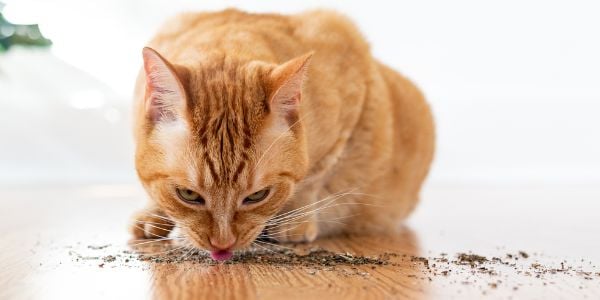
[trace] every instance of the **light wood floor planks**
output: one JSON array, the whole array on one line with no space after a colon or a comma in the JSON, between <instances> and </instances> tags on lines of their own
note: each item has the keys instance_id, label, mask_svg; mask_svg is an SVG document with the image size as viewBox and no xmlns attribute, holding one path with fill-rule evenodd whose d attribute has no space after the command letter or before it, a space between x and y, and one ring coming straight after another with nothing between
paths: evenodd
<instances>
[{"instance_id":1,"label":"light wood floor planks","mask_svg":"<svg viewBox=\"0 0 600 300\"><path fill-rule=\"evenodd\" d=\"M143 194L137 187L110 185L76 187L8 187L0 188L0 247L0 299L296 299L465 299L474 298L507 299L600 298L600 187L430 187L423 195L423 203L402 229L385 235L338 237L319 240L315 244L298 246L296 251L306 253L319 247L344 255L376 257L386 253L391 254L384 265L337 265L333 267L286 265L272 265L261 263L215 264L187 262L166 264L156 264L138 260L136 252L129 254L128 237L125 229L130 213L143 204ZM486 261L472 262L458 258L459 252L484 256Z\"/></svg>"}]
</instances>

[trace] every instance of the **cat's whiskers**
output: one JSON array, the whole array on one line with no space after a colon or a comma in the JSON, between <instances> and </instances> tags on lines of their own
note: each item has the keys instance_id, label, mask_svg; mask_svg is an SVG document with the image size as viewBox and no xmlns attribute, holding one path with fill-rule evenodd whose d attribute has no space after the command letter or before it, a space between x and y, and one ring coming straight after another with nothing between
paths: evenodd
<instances>
[{"instance_id":1,"label":"cat's whiskers","mask_svg":"<svg viewBox=\"0 0 600 300\"><path fill-rule=\"evenodd\" d=\"M295 229L299 227L302 224L298 224L290 228L282 229L278 231L274 232L269 232L266 234L262 236L266 237L277 237L279 234L287 232ZM287 225L286 223L285 225Z\"/></svg>"},{"instance_id":2,"label":"cat's whiskers","mask_svg":"<svg viewBox=\"0 0 600 300\"><path fill-rule=\"evenodd\" d=\"M299 220L309 215L328 209L340 206L359 205L364 205L369 206L369 204L352 202L347 202L349 203L333 203L335 204L330 203L314 209L310 211L304 212L284 220L271 224L269 225L273 225L284 224L293 221Z\"/></svg>"},{"instance_id":3,"label":"cat's whiskers","mask_svg":"<svg viewBox=\"0 0 600 300\"><path fill-rule=\"evenodd\" d=\"M145 230L146 229L138 224L135 224L135 227L145 232L145 234L147 234L152 235L152 236L157 238L160 239L167 237L168 236L164 236L150 232ZM149 224L144 224L144 226L147 225L152 227L156 227L156 226ZM165 230L161 228L159 228L162 230Z\"/></svg>"},{"instance_id":4,"label":"cat's whiskers","mask_svg":"<svg viewBox=\"0 0 600 300\"><path fill-rule=\"evenodd\" d=\"M255 246L260 247L260 248L272 253L276 253L273 250L269 249L266 247L262 246L255 240L251 245Z\"/></svg>"},{"instance_id":5,"label":"cat's whiskers","mask_svg":"<svg viewBox=\"0 0 600 300\"><path fill-rule=\"evenodd\" d=\"M272 219L270 220L275 220L282 219L289 215L293 214L301 210L307 209L308 207L317 205L321 203L329 200L332 198L338 198L341 196L352 195L363 196L372 197L376 197L377 199L377 196L364 193L356 193L352 191L354 191L358 189L359 188L356 188L352 189L347 192L341 192L334 194L328 196L323 199L317 201L301 207L295 209L279 215Z\"/></svg>"},{"instance_id":6,"label":"cat's whiskers","mask_svg":"<svg viewBox=\"0 0 600 300\"><path fill-rule=\"evenodd\" d=\"M186 245L184 249L184 252L187 249L186 253L181 256L182 260L186 260L190 257L191 257L193 251L195 250L193 246L190 246Z\"/></svg>"},{"instance_id":7,"label":"cat's whiskers","mask_svg":"<svg viewBox=\"0 0 600 300\"><path fill-rule=\"evenodd\" d=\"M138 220L137 219L136 223L145 224L162 225L169 226L173 226L173 225L171 222L170 224L166 223L154 222Z\"/></svg>"},{"instance_id":8,"label":"cat's whiskers","mask_svg":"<svg viewBox=\"0 0 600 300\"><path fill-rule=\"evenodd\" d=\"M147 226L161 230L166 231L170 231L170 229L161 227L156 225L151 224L151 222L137 221L135 222L139 224L139 225L146 226ZM136 227L141 229L143 228L136 225ZM148 232L146 232L151 234L153 233ZM152 234L154 235L156 235L157 234Z\"/></svg>"},{"instance_id":9,"label":"cat's whiskers","mask_svg":"<svg viewBox=\"0 0 600 300\"><path fill-rule=\"evenodd\" d=\"M265 226L270 229L276 229L286 226L295 225L290 228L284 228L274 232L268 232L260 235L261 237L274 238L283 233L293 230L302 224L310 222L325 223L331 223L343 225L347 225L346 223L337 221L358 215L359 214L354 214L335 218L327 220L313 220L299 221L307 216L329 208L345 205L371 205L366 203L353 202L339 203L333 203L337 200L349 195L354 195L371 196L364 193L357 193L353 192L358 188L354 188L347 192L342 192L330 195L318 201L293 210L277 217L266 222Z\"/></svg>"},{"instance_id":10,"label":"cat's whiskers","mask_svg":"<svg viewBox=\"0 0 600 300\"><path fill-rule=\"evenodd\" d=\"M330 195L326 197L325 198L309 204L292 210L285 213L279 215L272 219L270 220L276 220L284 218L289 215L292 214L296 213L295 212L303 210L311 206L316 205L324 201L326 201L338 195L344 193L342 192L339 193Z\"/></svg>"},{"instance_id":11,"label":"cat's whiskers","mask_svg":"<svg viewBox=\"0 0 600 300\"><path fill-rule=\"evenodd\" d=\"M178 228L186 227L179 224L177 224L169 220L169 224L160 223L156 222L142 221L136 221L135 227L142 230L146 233L150 234L156 237L149 240L145 239L140 239L141 242L135 243L131 243L132 246L147 244L158 242L171 241L180 241L185 240L185 236L161 236L150 232L146 232L145 228L139 226L145 226L147 225L151 227L166 231L172 232L173 228L180 227ZM166 225L171 227L171 229L164 228L158 225ZM159 217L158 215L152 214L151 215Z\"/></svg>"},{"instance_id":12,"label":"cat's whiskers","mask_svg":"<svg viewBox=\"0 0 600 300\"><path fill-rule=\"evenodd\" d=\"M361 215L359 214L353 214L351 215L346 216L325 220L318 220L314 221L310 220L304 221L299 221L289 222L271 226L268 228L272 229L292 224L299 224L312 222L323 223L335 223L344 225L348 225L345 223L337 221L338 220L346 219L351 217Z\"/></svg>"},{"instance_id":13,"label":"cat's whiskers","mask_svg":"<svg viewBox=\"0 0 600 300\"><path fill-rule=\"evenodd\" d=\"M184 224L179 222L175 222L175 221L163 216L158 215L153 213L148 214L152 216L162 219L168 222L169 223L160 223L154 222L140 221L144 223L157 224L164 225L173 227L171 229L171 230L164 229L164 230L173 232L176 228L183 229L189 229L189 227Z\"/></svg>"},{"instance_id":14,"label":"cat's whiskers","mask_svg":"<svg viewBox=\"0 0 600 300\"><path fill-rule=\"evenodd\" d=\"M282 248L285 249L294 251L294 249L292 248L280 245L267 242L263 241L256 240L253 242L255 242L271 246L276 247Z\"/></svg>"},{"instance_id":15,"label":"cat's whiskers","mask_svg":"<svg viewBox=\"0 0 600 300\"><path fill-rule=\"evenodd\" d=\"M297 213L299 213L303 210L308 209L309 207L317 205L321 203L337 197L343 196L349 193L353 193L351 192L355 190L357 188L353 189L348 192L342 192L330 195L322 199L301 207L295 209L279 215L274 218L273 218L269 221L277 221L285 219L291 215L293 215Z\"/></svg>"},{"instance_id":16,"label":"cat's whiskers","mask_svg":"<svg viewBox=\"0 0 600 300\"><path fill-rule=\"evenodd\" d=\"M279 236L280 234L293 230L298 227L305 223L309 223L314 221L302 221L298 222L292 222L270 227L271 228L276 228L289 225L296 225L290 228L281 229L278 231L272 232L268 232L264 234L263 234L259 237L275 238ZM346 223L333 220L318 220L317 223L330 223L343 225L347 225ZM303 234L295 234L293 235L286 235L289 236L299 236ZM337 218L340 219L346 218L348 217L343 217L341 218Z\"/></svg>"},{"instance_id":17,"label":"cat's whiskers","mask_svg":"<svg viewBox=\"0 0 600 300\"><path fill-rule=\"evenodd\" d=\"M173 219L172 221L170 218L160 215L153 213L149 213L149 215L166 221L172 223L173 223Z\"/></svg>"},{"instance_id":18,"label":"cat's whiskers","mask_svg":"<svg viewBox=\"0 0 600 300\"><path fill-rule=\"evenodd\" d=\"M326 209L338 206L347 205L359 205L381 207L387 207L383 205L372 204L368 203L355 202L337 203L333 204L333 202L345 196L350 195L363 195L359 193L347 193L336 196L333 200L328 198L308 205L301 208L306 210L307 208L328 200L330 201L321 206L320 206L309 211L297 211L293 214L290 214L284 217L279 217L269 220L265 225L276 225L281 223L285 223L289 221L293 221L301 218L307 215Z\"/></svg>"},{"instance_id":19,"label":"cat's whiskers","mask_svg":"<svg viewBox=\"0 0 600 300\"><path fill-rule=\"evenodd\" d=\"M142 239L143 242L135 243L131 243L132 246L136 246L153 243L160 242L162 242L174 240L180 240L184 238L176 237L166 237L168 238L152 239L153 240Z\"/></svg>"},{"instance_id":20,"label":"cat's whiskers","mask_svg":"<svg viewBox=\"0 0 600 300\"><path fill-rule=\"evenodd\" d=\"M324 199L317 201L314 203L301 207L301 210L296 210L293 214L289 214L283 217L278 217L270 220L265 224L270 225L275 225L284 222L296 220L301 218L307 215L317 212L321 210L339 205L339 204L331 204L341 198L348 195L352 195L354 194L349 192L347 193L343 193L328 197ZM327 201L329 201L322 206L318 206L315 208L311 207ZM346 204L355 204L355 202L350 202ZM307 209L312 209L308 211L301 211Z\"/></svg>"}]
</instances>

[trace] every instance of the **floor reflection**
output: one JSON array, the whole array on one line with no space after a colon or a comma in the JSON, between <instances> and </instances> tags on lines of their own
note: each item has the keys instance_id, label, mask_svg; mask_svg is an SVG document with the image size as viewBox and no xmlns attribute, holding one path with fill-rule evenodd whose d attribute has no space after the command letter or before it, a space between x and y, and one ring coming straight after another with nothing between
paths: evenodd
<instances>
[{"instance_id":1,"label":"floor reflection","mask_svg":"<svg viewBox=\"0 0 600 300\"><path fill-rule=\"evenodd\" d=\"M157 299L229 299L233 298L250 299L305 299L310 298L333 299L343 299L365 296L377 298L422 298L427 296L427 283L418 278L424 273L424 265L415 261L410 258L420 255L419 242L414 232L407 226L393 234L333 237L319 240L313 244L293 245L281 245L281 247L293 248L293 254L286 249L272 247L273 253L261 251L252 254L262 258L241 259L242 262L225 263L218 264L201 259L184 261L179 263L151 263L153 296ZM293 256L293 263L280 262L280 255ZM365 258L376 258L372 261L366 261ZM318 252L321 248L327 251Z\"/></svg>"}]
</instances>

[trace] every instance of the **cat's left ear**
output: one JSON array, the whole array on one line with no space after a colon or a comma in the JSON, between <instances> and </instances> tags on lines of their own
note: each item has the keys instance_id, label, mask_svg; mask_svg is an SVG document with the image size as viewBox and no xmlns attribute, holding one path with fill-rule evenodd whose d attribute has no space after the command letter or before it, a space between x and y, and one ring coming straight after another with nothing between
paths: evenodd
<instances>
[{"instance_id":1,"label":"cat's left ear","mask_svg":"<svg viewBox=\"0 0 600 300\"><path fill-rule=\"evenodd\" d=\"M290 60L276 67L271 73L270 78L271 78L272 92L269 102L270 110L284 118L290 125L298 120L298 115L299 107L301 100L303 83L307 74L309 63L314 53L311 52Z\"/></svg>"}]
</instances>

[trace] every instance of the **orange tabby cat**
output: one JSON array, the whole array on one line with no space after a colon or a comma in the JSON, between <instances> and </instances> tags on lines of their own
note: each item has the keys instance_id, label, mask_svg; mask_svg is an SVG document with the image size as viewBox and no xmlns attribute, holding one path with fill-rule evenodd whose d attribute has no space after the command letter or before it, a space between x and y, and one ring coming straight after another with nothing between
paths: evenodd
<instances>
[{"instance_id":1,"label":"orange tabby cat","mask_svg":"<svg viewBox=\"0 0 600 300\"><path fill-rule=\"evenodd\" d=\"M136 238L165 237L176 225L194 246L211 251L214 259L228 259L234 250L246 248L259 237L267 237L283 242L306 242L321 236L345 232L384 230L392 228L411 212L418 200L420 187L429 170L434 148L434 128L430 111L421 93L411 82L373 58L365 40L348 19L333 12L315 11L297 15L251 14L235 10L221 12L182 14L169 21L143 51L144 65L136 90L136 166L138 174L151 199L149 207L137 215L133 233Z\"/></svg>"}]
</instances>

